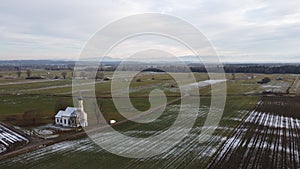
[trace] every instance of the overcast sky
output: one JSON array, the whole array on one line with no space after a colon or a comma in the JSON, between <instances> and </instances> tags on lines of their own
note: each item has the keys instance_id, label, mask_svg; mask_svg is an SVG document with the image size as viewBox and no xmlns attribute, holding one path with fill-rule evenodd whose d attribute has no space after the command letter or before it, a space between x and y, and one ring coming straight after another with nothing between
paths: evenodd
<instances>
[{"instance_id":1,"label":"overcast sky","mask_svg":"<svg viewBox=\"0 0 300 169\"><path fill-rule=\"evenodd\" d=\"M1 2L0 9L0 60L13 59L55 59L74 60L79 56L82 48L86 42L93 34L106 25L120 18L135 14L146 13L162 13L172 15L180 18L190 23L195 26L211 41L220 57L223 62L300 62L300 0L245 0L241 1L235 0L201 0L197 1L175 0L165 0L133 1L121 0L103 1L97 0L84 2L77 0L64 1L46 0L42 1L38 0L33 0L19 1L11 0Z\"/></svg>"}]
</instances>

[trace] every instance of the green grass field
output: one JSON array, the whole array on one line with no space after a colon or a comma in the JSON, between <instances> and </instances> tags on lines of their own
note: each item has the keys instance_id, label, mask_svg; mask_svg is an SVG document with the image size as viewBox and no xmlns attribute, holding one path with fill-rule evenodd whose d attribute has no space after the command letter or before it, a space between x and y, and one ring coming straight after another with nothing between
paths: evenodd
<instances>
[{"instance_id":1,"label":"green grass field","mask_svg":"<svg viewBox=\"0 0 300 169\"><path fill-rule=\"evenodd\" d=\"M52 122L52 118L58 109L68 106L73 106L72 95L72 85L71 72L68 70L66 79L60 79L54 80L50 79L42 80L25 80L26 73L23 71L21 78L11 79L5 79L6 76L16 76L16 72L1 72L2 78L0 78L0 108L0 120L12 120L12 123L17 124L22 121L24 112L33 111L37 112L42 123ZM299 78L295 75L284 75L248 74L235 74L234 81L232 74L226 74L227 82L226 81L228 95L239 95L244 94L248 95L261 93L266 90L279 90L284 93L288 87L292 85L291 92L298 93L299 91ZM141 73L136 78L141 79L141 82L132 81L130 85L130 96L134 105L142 110L149 108L148 95L154 89L160 89L165 93L169 100L181 96L175 82L170 75L161 73L157 74ZM111 81L105 81L97 80L95 86L95 93L98 98L98 103L103 103L103 114L109 119L115 119L119 120L123 119L116 111L112 103L111 96ZM62 71L33 71L33 75L61 76ZM203 81L208 79L208 75L204 73L194 73L194 76L197 81ZM90 88L95 84L83 84L79 87L83 89L82 94L84 97L90 95L85 90ZM210 86L207 86L200 89L200 94L208 96L211 94ZM271 77L271 82L262 85L255 83L265 77ZM181 77L183 82L188 76L186 73L177 73L177 76ZM112 72L105 72L105 77L112 77ZM282 78L282 80L277 80L278 76ZM82 79L82 83L86 83L86 81ZM295 84L293 83L296 78ZM216 86L221 84L215 84ZM79 94L74 94L75 96Z\"/></svg>"}]
</instances>

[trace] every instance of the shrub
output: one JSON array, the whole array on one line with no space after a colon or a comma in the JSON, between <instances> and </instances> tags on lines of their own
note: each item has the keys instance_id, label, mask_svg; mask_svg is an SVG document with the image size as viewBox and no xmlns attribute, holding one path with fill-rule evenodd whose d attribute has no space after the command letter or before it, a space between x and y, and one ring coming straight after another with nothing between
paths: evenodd
<instances>
[{"instance_id":1,"label":"shrub","mask_svg":"<svg viewBox=\"0 0 300 169\"><path fill-rule=\"evenodd\" d=\"M268 83L272 80L268 77L263 78L261 81L256 82L259 84L263 84Z\"/></svg>"}]
</instances>

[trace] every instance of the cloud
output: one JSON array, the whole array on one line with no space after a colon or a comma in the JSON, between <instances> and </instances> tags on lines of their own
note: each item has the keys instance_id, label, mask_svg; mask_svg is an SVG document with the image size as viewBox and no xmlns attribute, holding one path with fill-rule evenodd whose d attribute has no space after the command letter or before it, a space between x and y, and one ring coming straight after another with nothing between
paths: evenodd
<instances>
[{"instance_id":1,"label":"cloud","mask_svg":"<svg viewBox=\"0 0 300 169\"><path fill-rule=\"evenodd\" d=\"M79 0L69 1L47 1L30 0L22 2L14 0L1 3L0 10L0 20L1 24L0 29L0 59L42 59L46 58L61 59L73 59L77 57L85 43L97 30L114 21L123 17L135 14L151 12L163 13L176 16L185 20L194 25L209 38L224 61L228 61L245 60L245 56L250 56L254 59L260 59L263 61L274 61L279 60L283 57L286 59L296 60L300 53L300 48L296 46L300 43L300 2L296 0L285 1L277 0L268 0L264 1L256 0L247 0L243 1L229 0L198 0L189 2L181 0L177 1L166 0L158 1L136 1L130 0L100 1L92 0L85 3ZM174 46L172 47L167 44L168 48L176 50L180 53L184 53L181 49ZM150 40L144 44L151 44Z\"/></svg>"}]
</instances>

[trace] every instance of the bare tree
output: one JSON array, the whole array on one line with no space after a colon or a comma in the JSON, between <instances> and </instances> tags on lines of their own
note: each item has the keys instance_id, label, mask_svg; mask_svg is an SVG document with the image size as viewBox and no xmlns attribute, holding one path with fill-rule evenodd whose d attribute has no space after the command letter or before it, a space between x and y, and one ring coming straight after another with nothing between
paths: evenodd
<instances>
[{"instance_id":1,"label":"bare tree","mask_svg":"<svg viewBox=\"0 0 300 169\"><path fill-rule=\"evenodd\" d=\"M22 73L21 70L19 70L16 72L18 77L20 78Z\"/></svg>"},{"instance_id":2,"label":"bare tree","mask_svg":"<svg viewBox=\"0 0 300 169\"><path fill-rule=\"evenodd\" d=\"M35 125L41 122L39 121L42 119L42 115L40 114L40 110L32 109L33 110L28 110L24 112L23 113L23 123L26 125Z\"/></svg>"},{"instance_id":3,"label":"bare tree","mask_svg":"<svg viewBox=\"0 0 300 169\"><path fill-rule=\"evenodd\" d=\"M235 80L236 78L235 73L232 73L232 80Z\"/></svg>"},{"instance_id":4,"label":"bare tree","mask_svg":"<svg viewBox=\"0 0 300 169\"><path fill-rule=\"evenodd\" d=\"M68 107L69 104L70 106L70 101L68 100L67 102L67 100L63 98L59 98L56 102L55 106L54 107L54 114L52 115L55 115L58 111L63 110L67 107Z\"/></svg>"},{"instance_id":5,"label":"bare tree","mask_svg":"<svg viewBox=\"0 0 300 169\"><path fill-rule=\"evenodd\" d=\"M31 69L27 69L27 72L26 70L27 77L31 77L32 74L32 70Z\"/></svg>"},{"instance_id":6,"label":"bare tree","mask_svg":"<svg viewBox=\"0 0 300 169\"><path fill-rule=\"evenodd\" d=\"M62 75L64 79L66 79L67 73L66 72L62 72L61 75Z\"/></svg>"},{"instance_id":7,"label":"bare tree","mask_svg":"<svg viewBox=\"0 0 300 169\"><path fill-rule=\"evenodd\" d=\"M97 79L103 79L104 78L104 74L100 71L97 71L96 78Z\"/></svg>"}]
</instances>

